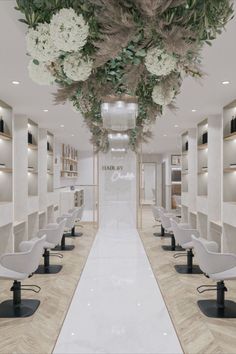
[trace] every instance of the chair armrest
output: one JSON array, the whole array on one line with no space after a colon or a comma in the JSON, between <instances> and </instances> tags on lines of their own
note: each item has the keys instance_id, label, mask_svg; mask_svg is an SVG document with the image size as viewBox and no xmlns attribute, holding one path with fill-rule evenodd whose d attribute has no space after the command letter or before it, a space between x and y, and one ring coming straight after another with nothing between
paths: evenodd
<instances>
[{"instance_id":1,"label":"chair armrest","mask_svg":"<svg viewBox=\"0 0 236 354\"><path fill-rule=\"evenodd\" d=\"M22 252L27 252L31 250L33 245L36 240L38 240L38 238L36 237L34 238L33 238L30 240L22 241L19 245L19 251Z\"/></svg>"}]
</instances>

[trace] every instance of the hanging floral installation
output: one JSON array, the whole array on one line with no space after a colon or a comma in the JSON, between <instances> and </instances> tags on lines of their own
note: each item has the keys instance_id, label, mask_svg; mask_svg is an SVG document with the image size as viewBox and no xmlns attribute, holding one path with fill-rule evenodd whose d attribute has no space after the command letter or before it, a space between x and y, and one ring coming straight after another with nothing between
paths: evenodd
<instances>
[{"instance_id":1,"label":"hanging floral installation","mask_svg":"<svg viewBox=\"0 0 236 354\"><path fill-rule=\"evenodd\" d=\"M88 127L92 134L92 142L98 150L106 151L108 147L108 131L103 126L101 114L101 103L104 96L111 95L119 97L129 95L138 97L139 110L135 128L128 130L130 148L135 151L141 142L147 142L151 137L151 126L162 113L164 107L175 108L174 101L180 90L183 79L187 76L199 78L203 75L200 68L201 62L201 51L204 45L212 42L233 16L233 1L229 0L30 0L17 0L17 9L25 15L21 21L29 27L26 35L27 53L31 58L29 64L29 74L33 81L41 85L58 85L58 90L55 99L55 104L64 104L67 100L72 103L73 108L81 112Z\"/></svg>"}]
</instances>

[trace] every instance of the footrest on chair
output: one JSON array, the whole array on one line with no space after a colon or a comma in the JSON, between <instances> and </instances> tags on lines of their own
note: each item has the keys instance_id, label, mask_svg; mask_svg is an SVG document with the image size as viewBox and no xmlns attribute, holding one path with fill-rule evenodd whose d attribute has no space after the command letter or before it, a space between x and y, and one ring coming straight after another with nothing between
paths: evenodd
<instances>
[{"instance_id":1,"label":"footrest on chair","mask_svg":"<svg viewBox=\"0 0 236 354\"><path fill-rule=\"evenodd\" d=\"M187 267L187 265L176 265L174 266L176 271L181 274L203 274L203 273L199 267L198 265L193 265L192 270Z\"/></svg>"},{"instance_id":2,"label":"footrest on chair","mask_svg":"<svg viewBox=\"0 0 236 354\"><path fill-rule=\"evenodd\" d=\"M210 300L200 300L198 301L198 305L203 314L207 316L207 317L216 318L236 318L236 303L233 301L229 300L225 300L225 307L223 308L218 308L216 300L212 299Z\"/></svg>"},{"instance_id":3,"label":"footrest on chair","mask_svg":"<svg viewBox=\"0 0 236 354\"><path fill-rule=\"evenodd\" d=\"M39 300L27 299L23 299L22 301L21 299L21 304L17 306L14 306L12 300L8 300L1 303L0 306L0 318L8 318L23 317L27 317L32 316L39 306L40 305L40 301Z\"/></svg>"},{"instance_id":4,"label":"footrest on chair","mask_svg":"<svg viewBox=\"0 0 236 354\"><path fill-rule=\"evenodd\" d=\"M48 267L43 266L45 265L39 265L38 269L36 270L35 274L55 274L60 272L62 268L62 265L51 265Z\"/></svg>"}]
</instances>

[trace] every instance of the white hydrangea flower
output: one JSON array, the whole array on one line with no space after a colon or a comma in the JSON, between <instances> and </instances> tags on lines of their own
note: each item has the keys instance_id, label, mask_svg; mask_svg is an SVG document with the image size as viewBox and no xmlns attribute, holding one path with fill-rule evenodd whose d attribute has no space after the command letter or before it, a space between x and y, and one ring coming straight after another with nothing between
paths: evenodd
<instances>
[{"instance_id":1,"label":"white hydrangea flower","mask_svg":"<svg viewBox=\"0 0 236 354\"><path fill-rule=\"evenodd\" d=\"M40 61L38 65L34 63L34 59L29 62L28 69L30 78L36 83L40 85L51 85L55 82L55 78L54 77L46 66L50 63L41 62Z\"/></svg>"},{"instance_id":2,"label":"white hydrangea flower","mask_svg":"<svg viewBox=\"0 0 236 354\"><path fill-rule=\"evenodd\" d=\"M57 56L58 58L59 52L57 48L56 48L51 38L49 28L49 24L45 23L43 23L38 25L36 29L30 28L27 33L26 38L26 44L28 53L35 59L39 60L40 61L53 61Z\"/></svg>"},{"instance_id":3,"label":"white hydrangea flower","mask_svg":"<svg viewBox=\"0 0 236 354\"><path fill-rule=\"evenodd\" d=\"M159 76L164 76L168 75L177 68L177 59L173 56L158 48L152 48L147 51L147 54L145 60L145 64L148 71L153 74Z\"/></svg>"},{"instance_id":4,"label":"white hydrangea flower","mask_svg":"<svg viewBox=\"0 0 236 354\"><path fill-rule=\"evenodd\" d=\"M65 8L60 10L57 14L53 15L50 24L50 29L51 37L54 42L56 47L60 50L66 51L68 52L77 51L84 47L86 43L89 32L89 27L86 23L82 15L77 15L75 11L71 8L67 9Z\"/></svg>"},{"instance_id":5,"label":"white hydrangea flower","mask_svg":"<svg viewBox=\"0 0 236 354\"><path fill-rule=\"evenodd\" d=\"M152 94L152 98L155 103L162 106L166 106L166 105L170 104L176 95L176 89L172 87L171 86L167 92L166 93L166 89L165 92L163 88L161 85L156 85L153 90Z\"/></svg>"},{"instance_id":6,"label":"white hydrangea flower","mask_svg":"<svg viewBox=\"0 0 236 354\"><path fill-rule=\"evenodd\" d=\"M65 75L70 79L74 81L83 81L87 80L91 73L92 69L93 62L89 59L85 59L81 57L80 53L77 53L73 54L67 55L65 59L64 58L63 68Z\"/></svg>"}]
</instances>

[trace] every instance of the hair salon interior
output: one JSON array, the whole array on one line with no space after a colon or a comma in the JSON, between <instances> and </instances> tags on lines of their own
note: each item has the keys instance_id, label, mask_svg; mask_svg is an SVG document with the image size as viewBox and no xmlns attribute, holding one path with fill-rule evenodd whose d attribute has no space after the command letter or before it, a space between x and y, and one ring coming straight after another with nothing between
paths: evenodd
<instances>
[{"instance_id":1,"label":"hair salon interior","mask_svg":"<svg viewBox=\"0 0 236 354\"><path fill-rule=\"evenodd\" d=\"M236 34L235 1L229 0L0 0L0 328L0 354L181 354L221 354L236 353L236 54L235 38Z\"/></svg>"}]
</instances>

